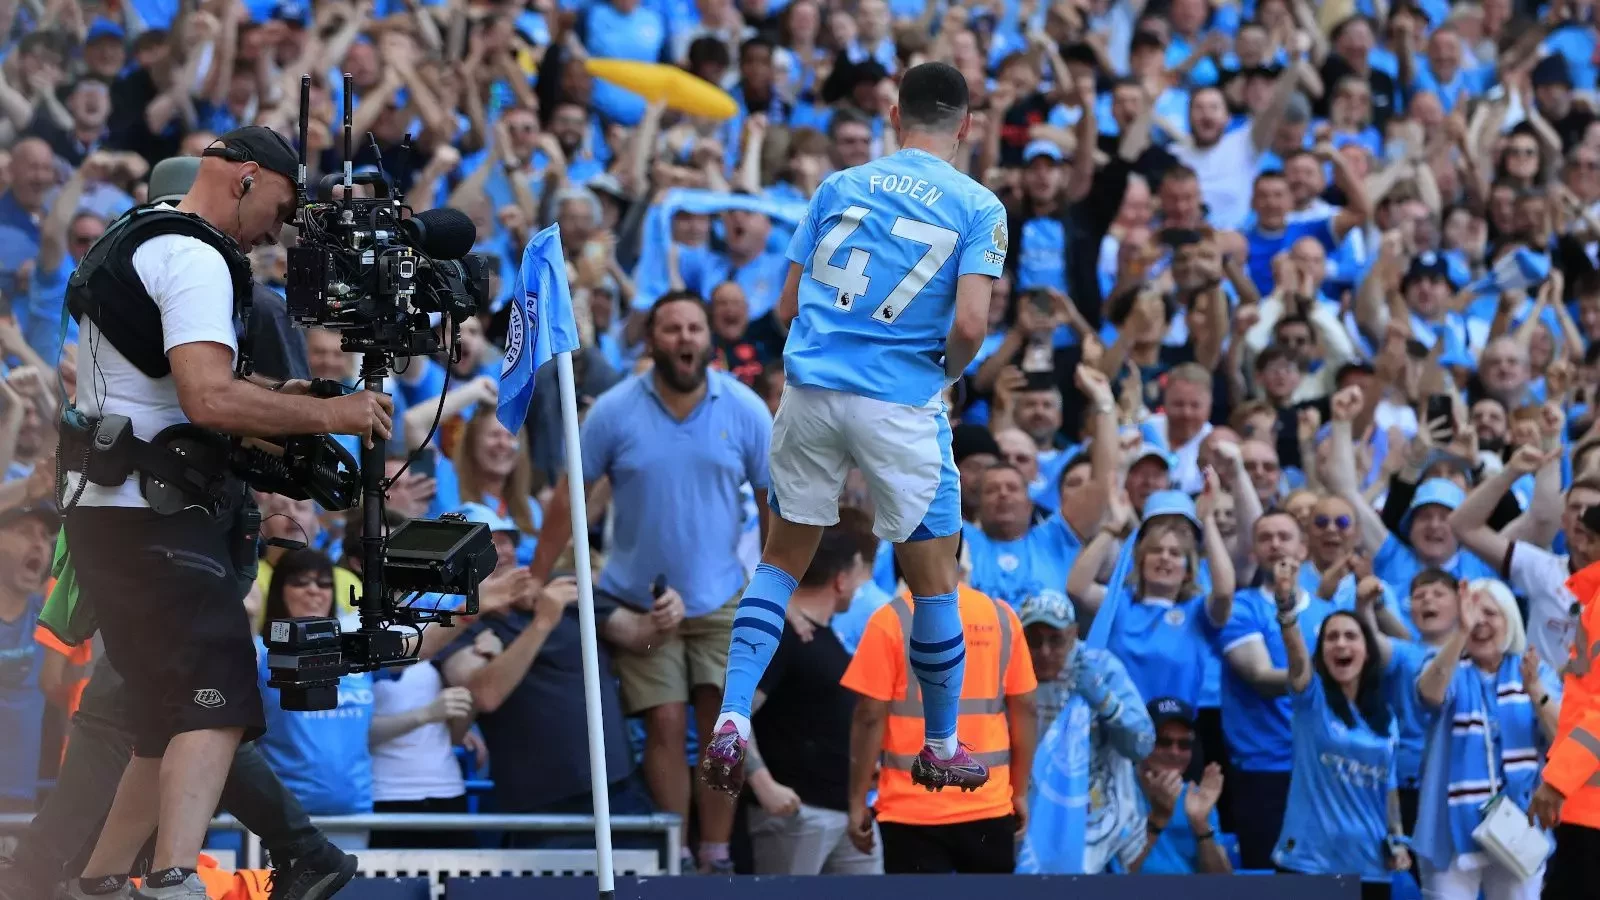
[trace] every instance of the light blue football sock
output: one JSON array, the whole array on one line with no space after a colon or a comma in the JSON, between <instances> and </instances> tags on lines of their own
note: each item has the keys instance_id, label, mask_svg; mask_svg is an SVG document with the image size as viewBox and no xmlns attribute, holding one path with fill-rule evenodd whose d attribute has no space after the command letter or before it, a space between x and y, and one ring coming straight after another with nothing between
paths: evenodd
<instances>
[{"instance_id":1,"label":"light blue football sock","mask_svg":"<svg viewBox=\"0 0 1600 900\"><path fill-rule=\"evenodd\" d=\"M783 632L787 605L797 586L796 579L777 567L761 562L755 571L741 598L732 627L723 701L721 713L738 725L742 736L748 739L749 719L755 691L777 648Z\"/></svg>"},{"instance_id":2,"label":"light blue football sock","mask_svg":"<svg viewBox=\"0 0 1600 900\"><path fill-rule=\"evenodd\" d=\"M965 659L964 637L956 592L928 597L914 597L909 660L910 668L920 684L927 742L947 758L955 753L958 707L962 689Z\"/></svg>"}]
</instances>

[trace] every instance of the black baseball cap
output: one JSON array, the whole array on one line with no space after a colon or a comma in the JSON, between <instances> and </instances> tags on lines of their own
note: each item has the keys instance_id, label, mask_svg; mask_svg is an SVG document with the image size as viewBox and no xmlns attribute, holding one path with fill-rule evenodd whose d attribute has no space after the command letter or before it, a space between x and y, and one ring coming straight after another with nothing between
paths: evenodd
<instances>
[{"instance_id":1,"label":"black baseball cap","mask_svg":"<svg viewBox=\"0 0 1600 900\"><path fill-rule=\"evenodd\" d=\"M289 141L276 131L260 125L248 125L227 132L203 152L203 156L223 159L232 162L255 162L262 168L282 175L294 183L298 180L299 162L298 157Z\"/></svg>"},{"instance_id":2,"label":"black baseball cap","mask_svg":"<svg viewBox=\"0 0 1600 900\"><path fill-rule=\"evenodd\" d=\"M1158 728L1169 722L1180 722L1192 728L1195 723L1195 713L1192 707L1182 700L1171 697L1163 697L1153 700L1148 704L1147 709L1154 726Z\"/></svg>"},{"instance_id":3,"label":"black baseball cap","mask_svg":"<svg viewBox=\"0 0 1600 900\"><path fill-rule=\"evenodd\" d=\"M61 522L59 511L53 503L47 499L30 504L10 508L0 512L0 528L5 528L16 522L29 518L39 519L52 533L58 528Z\"/></svg>"},{"instance_id":4,"label":"black baseball cap","mask_svg":"<svg viewBox=\"0 0 1600 900\"><path fill-rule=\"evenodd\" d=\"M1574 86L1567 60L1558 54L1552 54L1540 60L1534 67L1530 75L1531 86L1535 88L1554 85L1570 89Z\"/></svg>"},{"instance_id":5,"label":"black baseball cap","mask_svg":"<svg viewBox=\"0 0 1600 900\"><path fill-rule=\"evenodd\" d=\"M1449 277L1448 267L1443 257L1432 251L1426 251L1417 255L1412 261L1403 279L1402 286L1407 286L1416 280L1425 279L1435 279L1448 281Z\"/></svg>"},{"instance_id":6,"label":"black baseball cap","mask_svg":"<svg viewBox=\"0 0 1600 900\"><path fill-rule=\"evenodd\" d=\"M1337 371L1335 377L1335 383L1342 387L1346 377L1353 374L1376 375L1376 368L1370 361L1357 359L1343 364Z\"/></svg>"}]
</instances>

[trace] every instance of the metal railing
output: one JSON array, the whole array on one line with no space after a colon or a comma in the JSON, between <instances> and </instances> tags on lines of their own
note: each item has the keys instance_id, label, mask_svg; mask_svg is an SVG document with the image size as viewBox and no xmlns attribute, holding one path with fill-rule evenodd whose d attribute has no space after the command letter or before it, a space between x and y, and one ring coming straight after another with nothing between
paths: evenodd
<instances>
[{"instance_id":1,"label":"metal railing","mask_svg":"<svg viewBox=\"0 0 1600 900\"><path fill-rule=\"evenodd\" d=\"M312 816L311 822L325 832L400 831L490 831L593 834L595 819L591 816L481 813L477 814L371 814L340 816ZM682 823L678 816L670 814L612 816L611 823L613 833L657 833L662 835L665 867L668 875L681 875L681 853ZM264 866L265 858L259 838L230 815L213 819L211 829L243 832L244 847L238 862L241 867L254 868ZM0 815L0 834L20 832L26 828L33 816L23 814Z\"/></svg>"}]
</instances>

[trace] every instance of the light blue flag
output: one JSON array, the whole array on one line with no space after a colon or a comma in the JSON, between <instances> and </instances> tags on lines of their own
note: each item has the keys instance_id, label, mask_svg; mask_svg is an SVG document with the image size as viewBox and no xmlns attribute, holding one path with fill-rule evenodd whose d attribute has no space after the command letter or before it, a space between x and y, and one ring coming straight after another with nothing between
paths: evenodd
<instances>
[{"instance_id":1,"label":"light blue flag","mask_svg":"<svg viewBox=\"0 0 1600 900\"><path fill-rule=\"evenodd\" d=\"M1089 783L1091 710L1086 700L1074 692L1039 743L1032 769L1032 785L1029 803L1030 815L1016 867L1017 874L1084 874L1087 823L1090 801Z\"/></svg>"},{"instance_id":2,"label":"light blue flag","mask_svg":"<svg viewBox=\"0 0 1600 900\"><path fill-rule=\"evenodd\" d=\"M534 235L525 250L514 287L501 374L497 418L513 434L520 431L532 401L536 371L556 354L578 350L579 342L562 248L559 225L553 224Z\"/></svg>"},{"instance_id":3,"label":"light blue flag","mask_svg":"<svg viewBox=\"0 0 1600 900\"><path fill-rule=\"evenodd\" d=\"M1471 285L1473 292L1480 295L1496 295L1510 291L1524 291L1543 283L1549 277L1552 263L1549 255L1523 247L1503 256L1486 274Z\"/></svg>"}]
</instances>

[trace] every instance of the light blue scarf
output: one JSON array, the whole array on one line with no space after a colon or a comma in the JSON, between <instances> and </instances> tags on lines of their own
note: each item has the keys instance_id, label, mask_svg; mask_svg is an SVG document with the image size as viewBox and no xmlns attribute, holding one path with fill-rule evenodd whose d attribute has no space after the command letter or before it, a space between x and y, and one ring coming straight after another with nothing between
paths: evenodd
<instances>
[{"instance_id":1,"label":"light blue scarf","mask_svg":"<svg viewBox=\"0 0 1600 900\"><path fill-rule=\"evenodd\" d=\"M669 191L661 202L651 207L646 214L643 227L639 261L635 273L636 292L633 304L634 311L647 311L657 298L669 290L670 282L667 253L672 241L671 220L677 212L707 215L738 209L760 212L775 220L790 223L798 223L806 211L807 203L779 200L774 198L695 189L680 188Z\"/></svg>"},{"instance_id":2,"label":"light blue scarf","mask_svg":"<svg viewBox=\"0 0 1600 900\"><path fill-rule=\"evenodd\" d=\"M1419 852L1438 869L1448 867L1455 856L1479 850L1471 832L1482 822L1482 806L1498 791L1525 809L1537 784L1543 748L1537 717L1520 675L1521 656L1507 653L1493 680L1486 682L1472 660L1461 660L1454 671L1453 698L1434 720L1425 753L1417 830ZM1491 774L1484 741L1494 740L1496 770Z\"/></svg>"}]
</instances>

